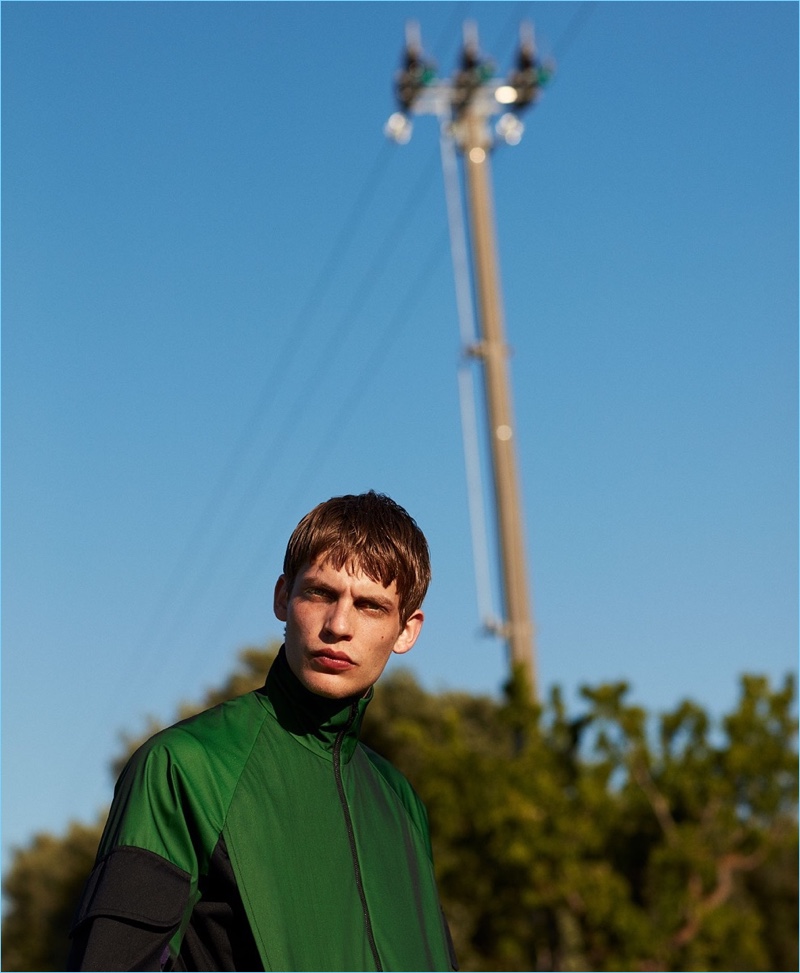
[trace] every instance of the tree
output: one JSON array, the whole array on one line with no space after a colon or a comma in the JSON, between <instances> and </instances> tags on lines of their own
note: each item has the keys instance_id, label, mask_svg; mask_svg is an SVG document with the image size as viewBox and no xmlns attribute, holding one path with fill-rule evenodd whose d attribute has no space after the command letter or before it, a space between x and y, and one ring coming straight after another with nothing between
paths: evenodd
<instances>
[{"instance_id":1,"label":"tree","mask_svg":"<svg viewBox=\"0 0 800 973\"><path fill-rule=\"evenodd\" d=\"M797 765L793 679L774 692L764 678L744 675L738 708L723 720L717 740L705 711L686 700L654 722L638 707L626 704L626 684L583 689L589 709L570 720L557 688L544 708L532 707L512 691L507 704L454 694L429 697L408 675L384 683L371 709L364 736L409 775L429 807L441 889L463 967L467 969L721 970L796 969L797 922L774 919L796 915Z\"/></svg>"},{"instance_id":2,"label":"tree","mask_svg":"<svg viewBox=\"0 0 800 973\"><path fill-rule=\"evenodd\" d=\"M439 886L463 970L788 970L797 969L797 774L795 688L791 678L776 690L763 677L743 676L737 707L715 727L703 709L688 700L656 718L629 702L625 683L583 689L584 711L569 715L557 686L543 705L533 707L511 682L505 701L463 693L428 693L407 670L399 669L380 682L363 726L362 741L385 755L408 776L428 807ZM94 855L101 826L71 825L65 836L37 835L28 848L18 849L3 887L10 906L3 924L3 970L63 970L67 927ZM179 706L178 719L262 684L277 645L243 651L238 666L223 686L209 692L199 705ZM115 771L143 737L128 739Z\"/></svg>"},{"instance_id":3,"label":"tree","mask_svg":"<svg viewBox=\"0 0 800 973\"><path fill-rule=\"evenodd\" d=\"M721 739L714 744L707 715L689 700L659 719L655 740L648 738L646 717L642 709L624 704L625 684L583 691L592 706L591 717L595 733L594 750L616 781L615 793L621 814L609 833L608 855L618 871L629 878L632 899L640 903L650 922L650 959L659 969L750 970L795 968L797 953L796 923L790 923L774 939L764 934L769 922L769 908L752 893L760 887L766 892L767 874L779 872L788 903L797 904L797 886L792 860L785 855L797 842L797 761L793 679L787 677L782 688L773 691L764 677L743 676L738 709L723 719Z\"/></svg>"},{"instance_id":4,"label":"tree","mask_svg":"<svg viewBox=\"0 0 800 973\"><path fill-rule=\"evenodd\" d=\"M102 821L91 826L72 822L63 837L44 834L35 835L29 847L14 851L12 866L3 884L3 891L10 905L2 925L2 969L10 971L56 971L65 969L68 950L68 932L85 880L93 865L102 829Z\"/></svg>"}]
</instances>

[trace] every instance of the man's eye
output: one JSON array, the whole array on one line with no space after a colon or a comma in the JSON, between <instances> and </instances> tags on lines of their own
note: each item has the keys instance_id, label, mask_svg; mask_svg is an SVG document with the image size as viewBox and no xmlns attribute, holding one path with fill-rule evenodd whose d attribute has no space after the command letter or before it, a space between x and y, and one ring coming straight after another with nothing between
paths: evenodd
<instances>
[{"instance_id":1,"label":"man's eye","mask_svg":"<svg viewBox=\"0 0 800 973\"><path fill-rule=\"evenodd\" d=\"M385 610L384 606L374 602L364 602L361 606L362 608L372 612L383 613Z\"/></svg>"},{"instance_id":2,"label":"man's eye","mask_svg":"<svg viewBox=\"0 0 800 973\"><path fill-rule=\"evenodd\" d=\"M327 598L328 594L325 590L317 588L307 588L305 591L307 597L314 598Z\"/></svg>"}]
</instances>

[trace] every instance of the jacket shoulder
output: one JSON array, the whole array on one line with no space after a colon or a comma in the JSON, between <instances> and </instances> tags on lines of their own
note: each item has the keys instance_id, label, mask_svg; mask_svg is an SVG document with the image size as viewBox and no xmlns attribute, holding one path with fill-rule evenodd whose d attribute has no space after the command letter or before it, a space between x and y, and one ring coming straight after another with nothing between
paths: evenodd
<instances>
[{"instance_id":1,"label":"jacket shoulder","mask_svg":"<svg viewBox=\"0 0 800 973\"><path fill-rule=\"evenodd\" d=\"M114 800L101 844L100 855L107 854L113 847L130 846L150 850L192 874L203 870L218 838L237 784L268 713L256 694L246 694L182 721L157 733L138 748L129 760L116 785Z\"/></svg>"},{"instance_id":2,"label":"jacket shoulder","mask_svg":"<svg viewBox=\"0 0 800 973\"><path fill-rule=\"evenodd\" d=\"M156 733L139 747L131 757L120 779L130 774L145 775L152 787L162 780L166 771L191 775L197 787L208 786L213 780L214 786L228 789L233 786L249 756L263 723L266 711L253 694L246 694L218 705L181 721Z\"/></svg>"},{"instance_id":3,"label":"jacket shoulder","mask_svg":"<svg viewBox=\"0 0 800 973\"><path fill-rule=\"evenodd\" d=\"M259 732L267 711L257 692L249 692L243 695L227 700L199 713L190 716L156 733L138 749L146 753L161 746L168 746L178 753L185 751L190 753L199 746L204 749L213 750L232 745L237 748L246 747Z\"/></svg>"}]
</instances>

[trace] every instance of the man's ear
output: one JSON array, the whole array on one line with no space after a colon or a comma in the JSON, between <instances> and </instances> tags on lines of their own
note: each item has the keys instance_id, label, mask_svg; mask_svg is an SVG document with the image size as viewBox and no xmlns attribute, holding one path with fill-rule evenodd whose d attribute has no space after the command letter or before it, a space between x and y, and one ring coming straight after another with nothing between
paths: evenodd
<instances>
[{"instance_id":1,"label":"man's ear","mask_svg":"<svg viewBox=\"0 0 800 973\"><path fill-rule=\"evenodd\" d=\"M393 652L399 654L404 654L412 648L420 633L424 619L424 613L420 610L416 610L407 620L393 648Z\"/></svg>"},{"instance_id":2,"label":"man's ear","mask_svg":"<svg viewBox=\"0 0 800 973\"><path fill-rule=\"evenodd\" d=\"M281 575L277 580L274 591L273 609L276 617L279 621L286 622L288 615L288 598L289 594L285 576Z\"/></svg>"}]
</instances>

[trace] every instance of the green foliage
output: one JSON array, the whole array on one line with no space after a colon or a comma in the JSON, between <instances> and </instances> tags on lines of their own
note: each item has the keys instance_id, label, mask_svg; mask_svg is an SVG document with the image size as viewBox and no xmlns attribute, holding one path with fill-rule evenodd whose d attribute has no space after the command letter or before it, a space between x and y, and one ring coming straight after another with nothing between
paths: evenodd
<instances>
[{"instance_id":1,"label":"green foliage","mask_svg":"<svg viewBox=\"0 0 800 973\"><path fill-rule=\"evenodd\" d=\"M408 673L397 673L380 685L368 714L363 740L382 752L410 777L429 808L440 889L464 970L773 970L797 968L797 757L793 680L774 692L763 677L743 676L740 702L716 734L705 711L688 700L653 722L641 708L627 703L628 686L623 683L583 689L587 711L570 720L556 688L545 706L532 706L512 681L505 703L457 694L427 695Z\"/></svg>"},{"instance_id":2,"label":"green foliage","mask_svg":"<svg viewBox=\"0 0 800 973\"><path fill-rule=\"evenodd\" d=\"M3 920L2 937L2 969L9 971L56 971L65 969L68 949L68 932L85 880L93 865L103 825L100 821L91 827L72 822L63 838L47 834L36 835L28 847L14 850L12 866L3 883L3 891L11 906Z\"/></svg>"},{"instance_id":3,"label":"green foliage","mask_svg":"<svg viewBox=\"0 0 800 973\"><path fill-rule=\"evenodd\" d=\"M797 970L797 773L795 687L791 678L776 690L763 677L743 676L738 706L715 727L703 709L688 700L656 718L629 702L625 683L583 689L584 712L571 717L557 687L543 704L531 705L521 678L512 678L503 701L461 693L428 693L407 670L400 669L383 679L367 712L362 740L391 760L408 776L428 806L439 886L463 970ZM3 887L10 907L3 923L3 970L63 970L66 929L94 855L100 828L72 825L63 838L38 834L28 848L17 851ZM197 706L181 705L179 718L261 685L278 646L243 651L236 671ZM117 768L140 739L129 739Z\"/></svg>"}]
</instances>

